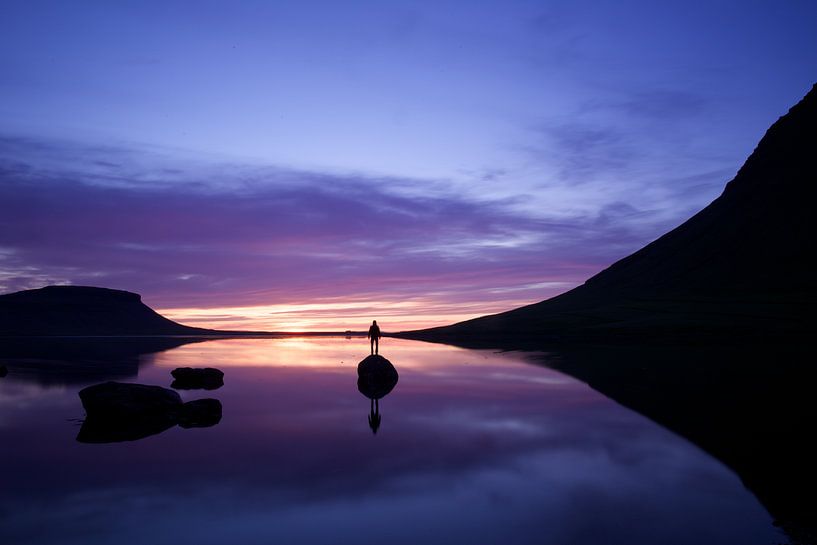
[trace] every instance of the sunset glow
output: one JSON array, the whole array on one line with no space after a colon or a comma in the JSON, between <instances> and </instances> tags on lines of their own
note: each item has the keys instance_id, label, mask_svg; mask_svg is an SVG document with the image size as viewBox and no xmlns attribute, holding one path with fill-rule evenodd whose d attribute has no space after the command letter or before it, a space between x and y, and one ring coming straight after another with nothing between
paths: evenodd
<instances>
[{"instance_id":1,"label":"sunset glow","mask_svg":"<svg viewBox=\"0 0 817 545\"><path fill-rule=\"evenodd\" d=\"M190 326L295 331L360 329L377 317L388 331L445 324L540 301L571 288L674 227L715 199L754 147L758 135L809 87L816 72L813 3L782 9L771 4L628 2L451 2L264 2L210 3L192 8L184 3L5 2L0 25L0 89L0 294L57 284L106 287L140 293L145 303Z\"/></svg>"},{"instance_id":2,"label":"sunset glow","mask_svg":"<svg viewBox=\"0 0 817 545\"><path fill-rule=\"evenodd\" d=\"M162 315L186 325L218 329L232 329L256 331L291 332L332 331L365 331L373 319L377 319L386 332L393 332L444 325L510 309L528 303L528 300L503 300L486 303L456 304L428 299L419 299L412 301L395 302L391 301L321 302L300 305L296 304L266 305L239 307L158 309Z\"/></svg>"}]
</instances>

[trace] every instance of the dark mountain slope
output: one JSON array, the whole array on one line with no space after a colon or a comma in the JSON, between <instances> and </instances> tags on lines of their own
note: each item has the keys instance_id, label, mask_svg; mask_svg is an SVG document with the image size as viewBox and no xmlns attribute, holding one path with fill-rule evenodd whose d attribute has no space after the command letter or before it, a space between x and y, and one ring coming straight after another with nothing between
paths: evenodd
<instances>
[{"instance_id":1,"label":"dark mountain slope","mask_svg":"<svg viewBox=\"0 0 817 545\"><path fill-rule=\"evenodd\" d=\"M557 340L637 340L698 339L702 341L791 338L816 331L812 311L817 300L817 272L811 263L817 262L817 90L817 84L800 102L772 125L734 179L728 183L722 195L682 225L588 280L585 284L552 299L496 315L487 316L449 326L400 334L407 337L488 346L524 345Z\"/></svg>"},{"instance_id":2,"label":"dark mountain slope","mask_svg":"<svg viewBox=\"0 0 817 545\"><path fill-rule=\"evenodd\" d=\"M132 292L92 287L70 286L50 286L43 288L18 292L0 296L0 336L53 336L76 335L88 336L141 335L199 335L213 333L209 330L185 326L163 317L141 302L141 296Z\"/></svg>"}]
</instances>

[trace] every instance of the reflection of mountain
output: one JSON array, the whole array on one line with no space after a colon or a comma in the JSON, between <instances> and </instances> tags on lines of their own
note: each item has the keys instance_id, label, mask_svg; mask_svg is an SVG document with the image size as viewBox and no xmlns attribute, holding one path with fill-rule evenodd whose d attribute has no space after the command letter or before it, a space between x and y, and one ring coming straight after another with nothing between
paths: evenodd
<instances>
[{"instance_id":1,"label":"reflection of mountain","mask_svg":"<svg viewBox=\"0 0 817 545\"><path fill-rule=\"evenodd\" d=\"M817 420L814 392L817 376L813 354L787 346L696 348L582 346L558 349L556 357L547 357L547 365L586 381L594 389L687 438L733 469L796 543L813 543L817 541L817 450L812 436Z\"/></svg>"},{"instance_id":2,"label":"reflection of mountain","mask_svg":"<svg viewBox=\"0 0 817 545\"><path fill-rule=\"evenodd\" d=\"M68 286L49 286L41 289L28 290L0 296L0 335L10 336L23 335L198 335L210 333L209 330L184 326L163 317L141 302L141 297L137 294L124 291L92 287Z\"/></svg>"},{"instance_id":3,"label":"reflection of mountain","mask_svg":"<svg viewBox=\"0 0 817 545\"><path fill-rule=\"evenodd\" d=\"M817 322L811 312L817 300L817 275L807 264L817 260L817 215L813 210L817 195L817 84L808 95L772 126L722 195L684 224L588 280L585 284L547 301L445 327L407 333L407 337L478 346L530 345L549 340L628 340L638 342L671 339L718 341L728 338L746 340L790 338L817 333Z\"/></svg>"},{"instance_id":4,"label":"reflection of mountain","mask_svg":"<svg viewBox=\"0 0 817 545\"><path fill-rule=\"evenodd\" d=\"M0 343L0 360L9 370L9 379L32 381L43 385L85 383L108 379L135 377L144 355L169 350L185 344L207 340L202 338L160 338L117 337L92 339L72 338L31 338L19 337L3 339Z\"/></svg>"}]
</instances>

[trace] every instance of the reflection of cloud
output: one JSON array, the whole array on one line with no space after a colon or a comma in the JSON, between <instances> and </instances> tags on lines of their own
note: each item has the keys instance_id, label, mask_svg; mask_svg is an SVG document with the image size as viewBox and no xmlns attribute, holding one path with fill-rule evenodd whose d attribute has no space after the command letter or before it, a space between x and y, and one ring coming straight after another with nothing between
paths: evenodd
<instances>
[{"instance_id":1,"label":"reflection of cloud","mask_svg":"<svg viewBox=\"0 0 817 545\"><path fill-rule=\"evenodd\" d=\"M694 446L566 376L541 367L520 364L520 354L502 354L390 339L389 354L401 373L400 385L380 405L385 424L375 439L365 425L369 402L354 389L354 353L367 352L366 343L332 339L237 340L190 345L156 355L156 365L142 369L140 382L166 378L170 369L203 361L225 368L230 378L218 392L230 417L212 429L163 434L137 443L105 446L105 450L76 449L71 428L51 411L38 414L33 427L25 409L10 407L4 438L17 449L0 453L27 470L9 472L0 491L0 510L9 514L2 531L23 539L35 534L38 543L63 543L78 519L97 539L81 535L76 541L111 542L118 534L140 544L158 535L223 543L221 536L247 535L246 542L334 542L330 536L314 534L316 526L332 529L339 536L390 536L390 542L413 543L429 541L422 529L430 528L443 542L498 543L521 534L533 543L598 543L664 543L668 524L678 524L685 533L678 543L695 543L709 526L724 526L753 538L768 525L768 519L734 475ZM59 410L68 415L80 405L71 389L63 396L75 408ZM501 534L484 535L482 522ZM716 542L748 542L744 539L712 539ZM475 368L463 369L464 362L476 360ZM383 531L373 532L372 524L383 524Z\"/></svg>"},{"instance_id":2,"label":"reflection of cloud","mask_svg":"<svg viewBox=\"0 0 817 545\"><path fill-rule=\"evenodd\" d=\"M422 326L422 316L469 317L543 299L574 285L655 235L653 215L622 201L605 203L594 210L566 214L556 206L523 214L518 208L519 196L477 200L447 192L435 181L310 172L244 165L223 165L180 160L171 162L159 155L109 147L94 148L6 137L0 143L0 290L9 291L59 282L107 286L141 292L148 303L162 308L247 307L318 302L331 308L332 298L365 306L362 312L376 312L375 304L390 307L395 314ZM591 131L560 129L562 145L576 152L589 151L593 161L605 161L616 138ZM299 313L298 328L311 328L309 313ZM400 301L412 303L411 316L398 311ZM200 312L191 311L191 318L202 324ZM592 168L575 162L573 171ZM274 323L260 320L256 328Z\"/></svg>"}]
</instances>

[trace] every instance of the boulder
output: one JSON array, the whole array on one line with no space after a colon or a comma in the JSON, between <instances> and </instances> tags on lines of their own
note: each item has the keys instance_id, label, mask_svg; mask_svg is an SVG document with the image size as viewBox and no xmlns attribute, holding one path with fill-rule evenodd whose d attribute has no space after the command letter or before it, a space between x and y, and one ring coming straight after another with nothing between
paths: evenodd
<instances>
[{"instance_id":1,"label":"boulder","mask_svg":"<svg viewBox=\"0 0 817 545\"><path fill-rule=\"evenodd\" d=\"M379 400L391 392L397 383L399 377L396 368L385 358L379 355L371 355L362 360L358 365L358 389L365 396L374 400Z\"/></svg>"},{"instance_id":2,"label":"boulder","mask_svg":"<svg viewBox=\"0 0 817 545\"><path fill-rule=\"evenodd\" d=\"M107 382L84 388L78 393L88 418L112 419L131 418L159 415L179 414L183 404L179 394L172 390L157 386L112 382Z\"/></svg>"},{"instance_id":3,"label":"boulder","mask_svg":"<svg viewBox=\"0 0 817 545\"><path fill-rule=\"evenodd\" d=\"M7 376L8 372L8 370L6 366L2 365L0 365L0 378Z\"/></svg>"},{"instance_id":4,"label":"boulder","mask_svg":"<svg viewBox=\"0 0 817 545\"><path fill-rule=\"evenodd\" d=\"M177 425L184 428L213 426L221 421L222 407L220 401L213 399L204 399L183 403L178 393L172 390L156 386L111 382L107 382L85 388L78 393L87 414L76 440L85 443L105 443L137 440L160 433Z\"/></svg>"},{"instance_id":5,"label":"boulder","mask_svg":"<svg viewBox=\"0 0 817 545\"><path fill-rule=\"evenodd\" d=\"M178 390L199 389L213 390L222 387L224 374L221 370L213 368L199 368L183 367L172 370L171 374L174 380L170 387Z\"/></svg>"}]
</instances>

